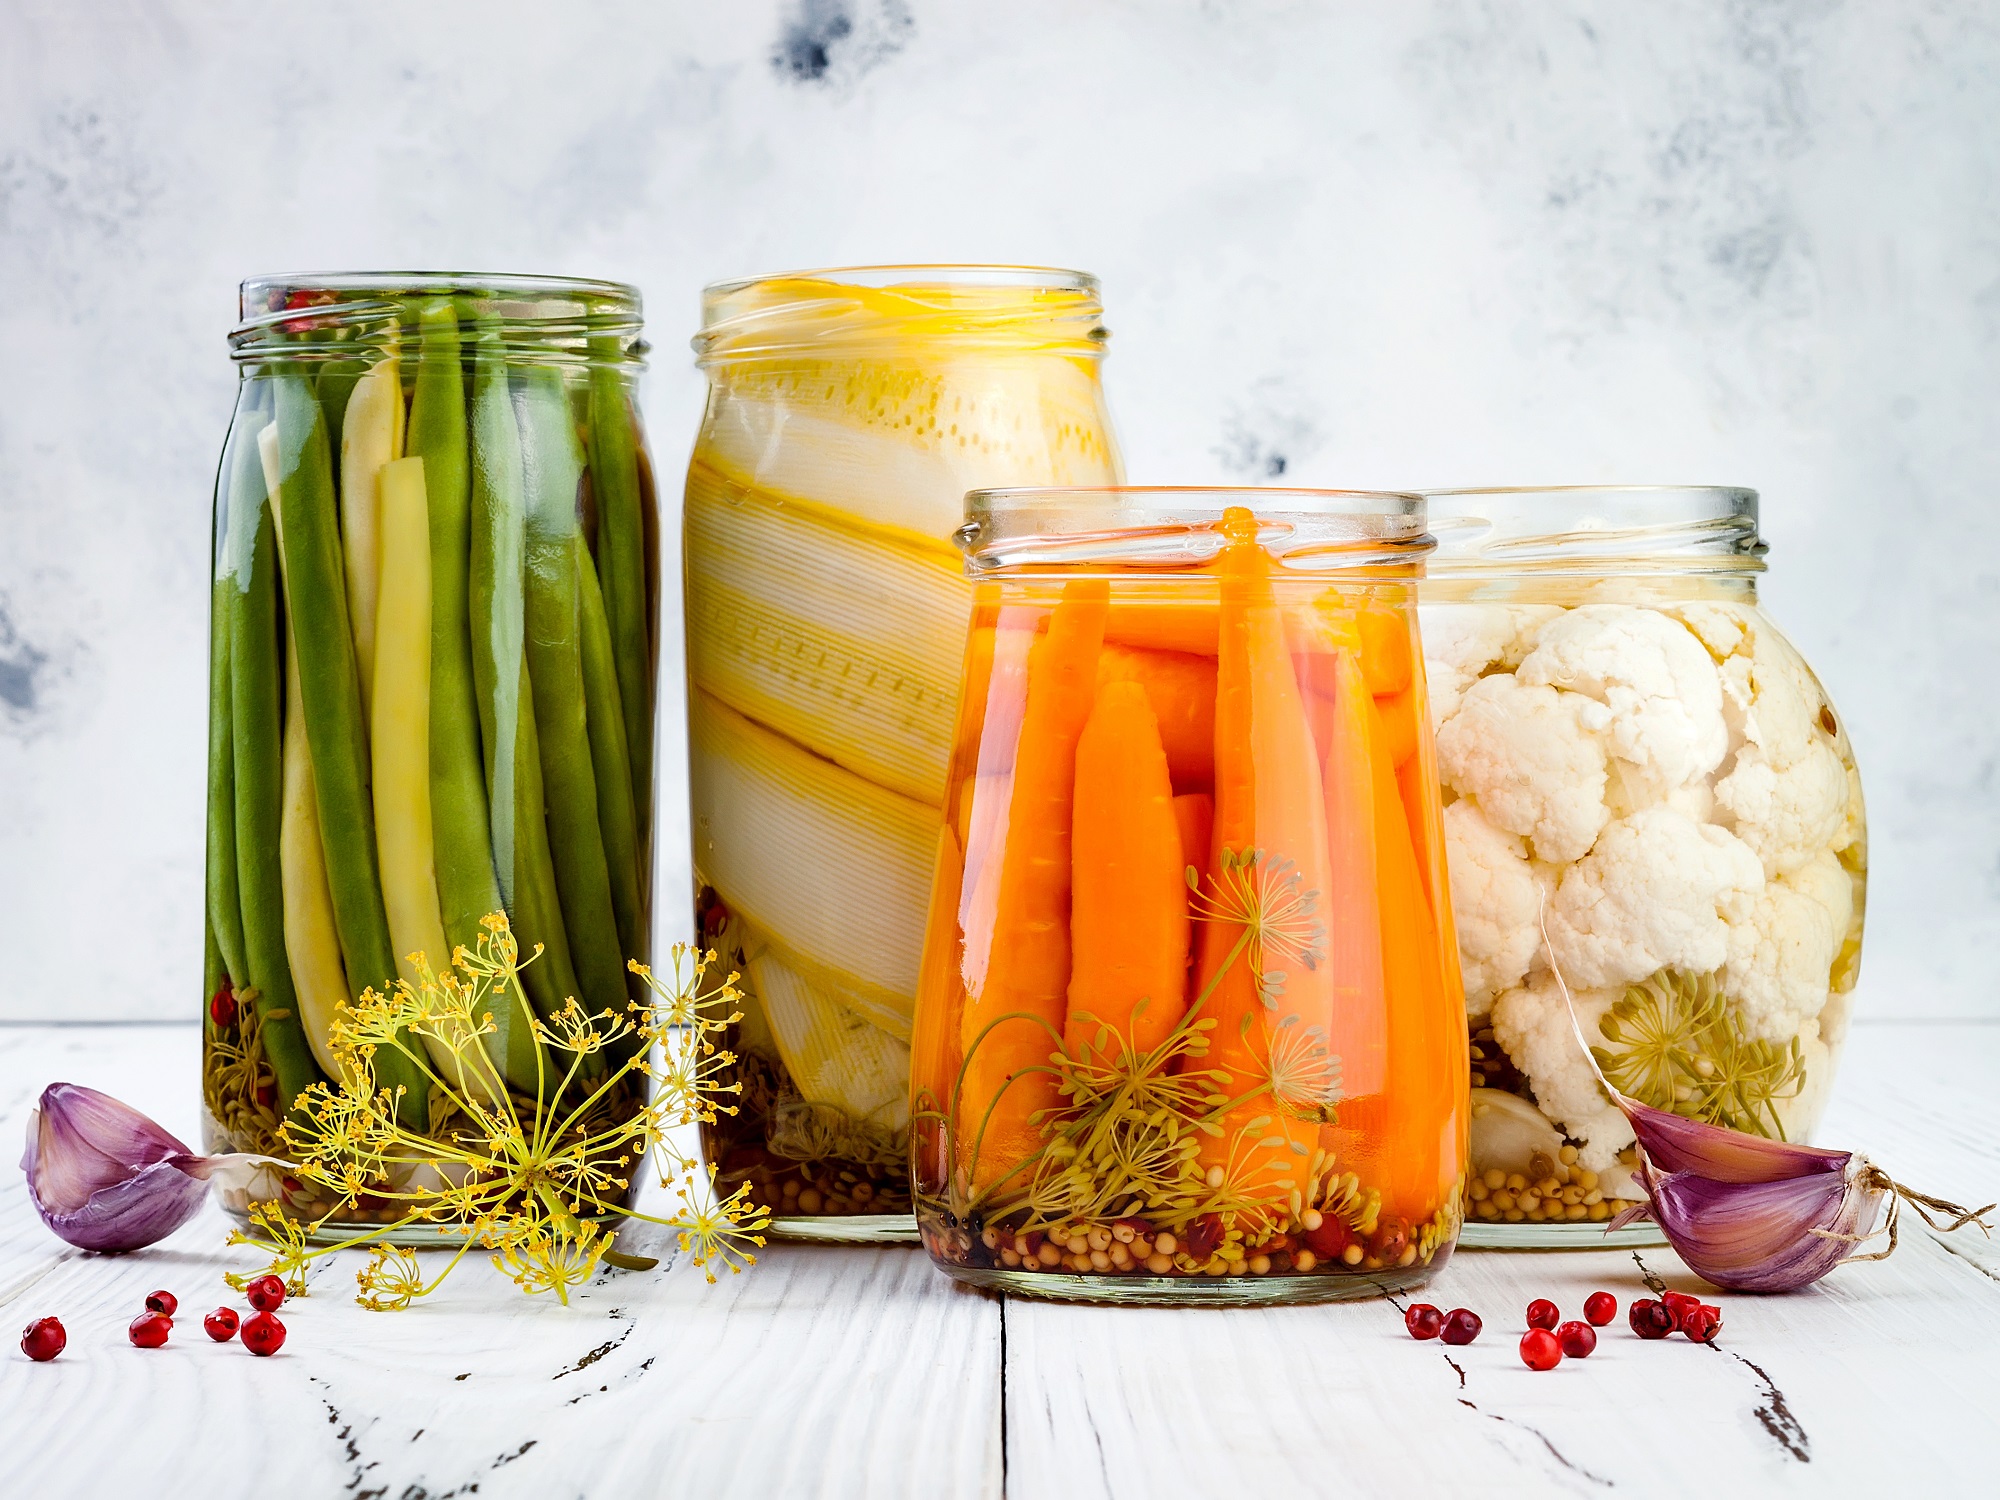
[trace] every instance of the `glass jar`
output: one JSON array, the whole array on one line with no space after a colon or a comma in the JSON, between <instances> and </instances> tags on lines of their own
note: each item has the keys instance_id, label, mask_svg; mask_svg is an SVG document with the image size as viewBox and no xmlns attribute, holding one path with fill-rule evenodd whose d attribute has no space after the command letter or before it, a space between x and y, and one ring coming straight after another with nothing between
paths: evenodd
<instances>
[{"instance_id":1,"label":"glass jar","mask_svg":"<svg viewBox=\"0 0 2000 1500\"><path fill-rule=\"evenodd\" d=\"M1779 1139L1808 1140L1822 1114L1848 1024L1860 956L1866 876L1864 806L1850 743L1822 685L1758 604L1755 581L1764 566L1755 492L1727 487L1454 490L1427 495L1438 548L1422 590L1422 618L1472 1056L1472 1166L1465 1244L1606 1244L1601 1221L1640 1198L1632 1131L1596 1082L1592 1061L1623 1091L1655 1106ZM1584 1057L1549 961L1552 950L1594 1057ZM1656 1234L1644 1224L1618 1234L1636 1241Z\"/></svg>"},{"instance_id":2,"label":"glass jar","mask_svg":"<svg viewBox=\"0 0 2000 1500\"><path fill-rule=\"evenodd\" d=\"M704 1148L724 1193L747 1186L782 1236L829 1239L915 1239L908 1192L907 1064L920 949L958 693L958 662L971 595L951 545L968 489L998 484L1115 484L1121 471L1098 376L1106 339L1096 281L1073 272L1001 267L878 267L797 274L709 287L696 349L711 386L688 475L684 524L692 812L699 931L740 976L742 1018L729 1040L738 1109L705 1127Z\"/></svg>"},{"instance_id":3,"label":"glass jar","mask_svg":"<svg viewBox=\"0 0 2000 1500\"><path fill-rule=\"evenodd\" d=\"M354 1001L477 947L486 917L504 911L521 949L526 997L545 1019L575 997L589 1013L619 1012L644 992L626 961L648 959L651 927L652 755L658 640L658 522L651 467L634 400L643 353L638 292L615 283L506 276L362 274L246 281L231 345L241 384L215 487L203 1083L207 1148L291 1155L274 1134L304 1090L336 1074L333 1028ZM474 1057L433 1042L376 1048L376 1082L404 1086L401 1123L436 1136L459 1118L442 1083L583 1102L587 1079L559 1094L525 1013L501 1003ZM317 1221L332 1207L287 1183L286 1208ZM591 1110L636 1113L645 1100L623 1085Z\"/></svg>"},{"instance_id":4,"label":"glass jar","mask_svg":"<svg viewBox=\"0 0 2000 1500\"><path fill-rule=\"evenodd\" d=\"M1106 1301L1277 1303L1372 1297L1425 1284L1451 1254L1465 1185L1466 1057L1455 951L1447 935L1442 836L1414 611L1416 581L1430 546L1417 496L1318 491L988 492L971 496L963 541L977 591L921 975L912 1068L913 1182L925 1245L960 1280L1039 1296Z\"/></svg>"}]
</instances>

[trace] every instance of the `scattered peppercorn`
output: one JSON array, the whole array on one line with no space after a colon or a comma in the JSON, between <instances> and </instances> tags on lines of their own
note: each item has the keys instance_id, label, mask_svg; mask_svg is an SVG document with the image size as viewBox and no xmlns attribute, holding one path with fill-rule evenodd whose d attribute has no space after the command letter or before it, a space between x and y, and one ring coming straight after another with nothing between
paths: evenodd
<instances>
[{"instance_id":1,"label":"scattered peppercorn","mask_svg":"<svg viewBox=\"0 0 2000 1500\"><path fill-rule=\"evenodd\" d=\"M1615 1316L1618 1309L1617 1299L1611 1294L1601 1290L1591 1294L1584 1303L1585 1316L1590 1324L1601 1327L1610 1323Z\"/></svg>"},{"instance_id":2,"label":"scattered peppercorn","mask_svg":"<svg viewBox=\"0 0 2000 1500\"><path fill-rule=\"evenodd\" d=\"M140 1348L159 1348L167 1342L172 1328L172 1320L164 1314L148 1311L135 1318L128 1327L128 1336L132 1344Z\"/></svg>"},{"instance_id":3,"label":"scattered peppercorn","mask_svg":"<svg viewBox=\"0 0 2000 1500\"><path fill-rule=\"evenodd\" d=\"M241 1330L241 1341L252 1354L259 1356L269 1356L276 1353L285 1342L287 1330L282 1322L269 1311L259 1311L243 1322Z\"/></svg>"},{"instance_id":4,"label":"scattered peppercorn","mask_svg":"<svg viewBox=\"0 0 2000 1500\"><path fill-rule=\"evenodd\" d=\"M239 1315L231 1308L219 1307L205 1316L203 1326L209 1337L218 1342L228 1341L235 1336L239 1325Z\"/></svg>"},{"instance_id":5,"label":"scattered peppercorn","mask_svg":"<svg viewBox=\"0 0 2000 1500\"><path fill-rule=\"evenodd\" d=\"M171 1319L177 1311L177 1298L170 1292L158 1289L147 1296L144 1305L148 1310L158 1313Z\"/></svg>"},{"instance_id":6,"label":"scattered peppercorn","mask_svg":"<svg viewBox=\"0 0 2000 1500\"><path fill-rule=\"evenodd\" d=\"M1546 1329L1532 1328L1525 1333L1520 1342L1519 1351L1522 1360L1531 1370L1546 1371L1554 1368L1561 1362L1563 1352L1555 1335Z\"/></svg>"},{"instance_id":7,"label":"scattered peppercorn","mask_svg":"<svg viewBox=\"0 0 2000 1500\"><path fill-rule=\"evenodd\" d=\"M1537 1299L1528 1305L1526 1312L1526 1321L1530 1329L1543 1330L1553 1330L1561 1320L1560 1311L1556 1304L1546 1299Z\"/></svg>"},{"instance_id":8,"label":"scattered peppercorn","mask_svg":"<svg viewBox=\"0 0 2000 1500\"><path fill-rule=\"evenodd\" d=\"M1444 1314L1432 1304L1419 1303L1411 1306L1405 1314L1406 1328L1412 1337L1422 1341L1438 1337L1444 1322Z\"/></svg>"},{"instance_id":9,"label":"scattered peppercorn","mask_svg":"<svg viewBox=\"0 0 2000 1500\"><path fill-rule=\"evenodd\" d=\"M1594 1352L1597 1342L1597 1336L1590 1324L1575 1320L1563 1322L1554 1332L1564 1356L1571 1358L1583 1358Z\"/></svg>"},{"instance_id":10,"label":"scattered peppercorn","mask_svg":"<svg viewBox=\"0 0 2000 1500\"><path fill-rule=\"evenodd\" d=\"M1439 1335L1445 1344L1457 1346L1469 1344L1477 1338L1483 1326L1481 1319L1467 1308L1457 1308L1447 1313Z\"/></svg>"},{"instance_id":11,"label":"scattered peppercorn","mask_svg":"<svg viewBox=\"0 0 2000 1500\"><path fill-rule=\"evenodd\" d=\"M23 1351L32 1361L45 1362L54 1359L66 1346L66 1331L58 1318L50 1316L33 1321L24 1328L20 1342Z\"/></svg>"},{"instance_id":12,"label":"scattered peppercorn","mask_svg":"<svg viewBox=\"0 0 2000 1500\"><path fill-rule=\"evenodd\" d=\"M253 1279L244 1288L244 1296L259 1313L270 1313L281 1305L286 1297L286 1289L284 1281L276 1275L266 1274Z\"/></svg>"},{"instance_id":13,"label":"scattered peppercorn","mask_svg":"<svg viewBox=\"0 0 2000 1500\"><path fill-rule=\"evenodd\" d=\"M1674 1317L1670 1310L1659 1301L1647 1298L1633 1300L1628 1311L1628 1322L1633 1331L1643 1339L1654 1340L1664 1338L1674 1331Z\"/></svg>"},{"instance_id":14,"label":"scattered peppercorn","mask_svg":"<svg viewBox=\"0 0 2000 1500\"><path fill-rule=\"evenodd\" d=\"M1698 1309L1701 1304L1698 1297L1683 1292L1667 1291L1662 1294L1659 1300L1668 1310L1673 1318L1675 1331L1683 1330L1687 1318Z\"/></svg>"},{"instance_id":15,"label":"scattered peppercorn","mask_svg":"<svg viewBox=\"0 0 2000 1500\"><path fill-rule=\"evenodd\" d=\"M1691 1341L1710 1343L1721 1328L1720 1308L1710 1305L1699 1305L1682 1321L1681 1330Z\"/></svg>"}]
</instances>

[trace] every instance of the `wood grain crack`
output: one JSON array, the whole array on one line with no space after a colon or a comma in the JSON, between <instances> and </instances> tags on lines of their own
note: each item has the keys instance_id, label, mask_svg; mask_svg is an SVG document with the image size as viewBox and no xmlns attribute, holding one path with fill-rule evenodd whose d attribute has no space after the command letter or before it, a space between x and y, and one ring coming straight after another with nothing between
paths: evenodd
<instances>
[{"instance_id":1,"label":"wood grain crack","mask_svg":"<svg viewBox=\"0 0 2000 1500\"><path fill-rule=\"evenodd\" d=\"M1791 1457L1802 1463L1811 1463L1810 1439L1802 1425L1790 1409L1784 1394L1761 1366L1732 1350L1719 1350L1745 1366L1754 1373L1763 1386L1765 1399L1753 1412L1760 1425Z\"/></svg>"},{"instance_id":2,"label":"wood grain crack","mask_svg":"<svg viewBox=\"0 0 2000 1500\"><path fill-rule=\"evenodd\" d=\"M1459 1404L1487 1419L1511 1428L1518 1428L1536 1438L1563 1468L1594 1485L1606 1488L1616 1487L1614 1481L1594 1473L1569 1460L1541 1430L1530 1424L1492 1412L1485 1411L1468 1399L1459 1397Z\"/></svg>"}]
</instances>

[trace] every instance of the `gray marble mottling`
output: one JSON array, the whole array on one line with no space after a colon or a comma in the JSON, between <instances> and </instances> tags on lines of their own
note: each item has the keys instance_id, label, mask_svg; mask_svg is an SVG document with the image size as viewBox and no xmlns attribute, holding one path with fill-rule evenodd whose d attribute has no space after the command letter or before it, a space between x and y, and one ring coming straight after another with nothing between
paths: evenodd
<instances>
[{"instance_id":1,"label":"gray marble mottling","mask_svg":"<svg viewBox=\"0 0 2000 1500\"><path fill-rule=\"evenodd\" d=\"M1387 5L1039 0L976 8L919 0L326 6L0 0L0 1017L183 1015L199 987L206 519L233 376L222 345L241 275L275 269L423 266L579 272L640 283L657 348L646 408L662 470L681 462L702 398L685 346L702 281L801 265L928 259L1032 260L1097 270L1116 336L1108 383L1134 479L1387 485L1689 479L1759 486L1773 551L1767 598L1848 714L1871 796L1875 876L1864 1013L2000 1017L1991 956L2000 945L2000 518L1992 494L2000 448L2000 21L1973 0ZM685 891L669 873L662 898L672 929ZM670 811L682 765L663 755Z\"/></svg>"}]
</instances>

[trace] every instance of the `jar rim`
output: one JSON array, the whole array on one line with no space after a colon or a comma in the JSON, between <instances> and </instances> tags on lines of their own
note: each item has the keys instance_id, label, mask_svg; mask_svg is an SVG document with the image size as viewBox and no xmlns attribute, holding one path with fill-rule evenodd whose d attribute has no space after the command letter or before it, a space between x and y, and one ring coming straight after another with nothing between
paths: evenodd
<instances>
[{"instance_id":1,"label":"jar rim","mask_svg":"<svg viewBox=\"0 0 2000 1500\"><path fill-rule=\"evenodd\" d=\"M1438 549L1427 570L1430 577L1519 573L1753 573L1763 571L1767 545L1759 534L1759 492L1748 487L1715 485L1612 484L1591 485L1462 487L1422 490Z\"/></svg>"},{"instance_id":2,"label":"jar rim","mask_svg":"<svg viewBox=\"0 0 2000 1500\"><path fill-rule=\"evenodd\" d=\"M1006 263L946 262L932 263L913 262L873 264L791 270L710 282L701 289L705 313L710 303L766 282L811 281L868 289L884 289L908 285L935 285L1026 289L1101 294L1100 281L1091 273L1066 268Z\"/></svg>"},{"instance_id":3,"label":"jar rim","mask_svg":"<svg viewBox=\"0 0 2000 1500\"><path fill-rule=\"evenodd\" d=\"M239 285L239 320L228 337L236 357L266 357L299 349L293 341L306 334L345 334L362 341L401 313L402 303L414 298L451 295L484 298L514 333L577 338L609 334L636 337L642 325L643 301L636 285L607 280L546 274L394 270L264 274L246 278ZM643 355L643 345L630 352Z\"/></svg>"},{"instance_id":4,"label":"jar rim","mask_svg":"<svg viewBox=\"0 0 2000 1500\"><path fill-rule=\"evenodd\" d=\"M1426 528L1426 504L1420 493L1405 491L1275 487L1128 485L1084 487L1020 487L974 490L965 497L967 521L954 535L970 576L1106 567L1124 571L1196 571L1213 563L1228 543L1221 526L1231 509L1248 509L1258 518L1258 542L1283 570L1298 573L1351 572L1419 565L1436 544Z\"/></svg>"}]
</instances>

